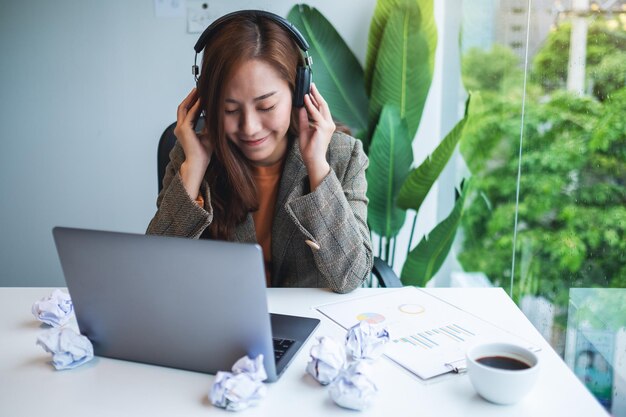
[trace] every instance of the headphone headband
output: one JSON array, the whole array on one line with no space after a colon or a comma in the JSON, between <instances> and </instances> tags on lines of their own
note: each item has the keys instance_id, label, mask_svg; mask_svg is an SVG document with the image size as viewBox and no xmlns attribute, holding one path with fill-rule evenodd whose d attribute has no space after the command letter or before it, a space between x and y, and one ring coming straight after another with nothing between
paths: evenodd
<instances>
[{"instance_id":1,"label":"headphone headband","mask_svg":"<svg viewBox=\"0 0 626 417\"><path fill-rule=\"evenodd\" d=\"M280 16L270 12L259 10L241 10L229 13L217 19L207 27L198 40L194 47L195 53L200 53L204 48L213 34L222 23L229 20L234 17L241 15L248 15L252 17L264 17L271 20L292 34L292 36L302 51L307 52L309 48L309 44L296 27L286 19Z\"/></svg>"},{"instance_id":2,"label":"headphone headband","mask_svg":"<svg viewBox=\"0 0 626 417\"><path fill-rule=\"evenodd\" d=\"M240 10L225 15L219 18L206 28L198 40L194 47L195 52L194 63L192 67L192 71L197 85L199 81L199 69L197 65L197 59L198 55L207 45L210 39L223 23L237 16L247 16L254 19L261 17L266 18L277 24L289 33L304 54L304 66L298 66L296 76L293 102L296 107L300 107L304 106L304 96L309 93L312 80L312 70L311 72L312 58L308 52L309 44L296 27L290 22L284 18L273 13L259 10Z\"/></svg>"}]
</instances>

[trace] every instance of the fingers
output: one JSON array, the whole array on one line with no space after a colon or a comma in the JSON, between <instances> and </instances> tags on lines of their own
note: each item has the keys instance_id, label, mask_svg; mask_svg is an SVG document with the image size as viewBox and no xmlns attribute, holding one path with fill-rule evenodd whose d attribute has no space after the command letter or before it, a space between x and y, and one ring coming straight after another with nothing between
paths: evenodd
<instances>
[{"instance_id":1,"label":"fingers","mask_svg":"<svg viewBox=\"0 0 626 417\"><path fill-rule=\"evenodd\" d=\"M330 112L329 108L326 102L321 95L315 84L312 84L311 91L310 93L305 95L304 100L305 107L313 122L320 124L332 123L332 116Z\"/></svg>"},{"instance_id":2,"label":"fingers","mask_svg":"<svg viewBox=\"0 0 626 417\"><path fill-rule=\"evenodd\" d=\"M312 104L316 107L315 108L319 109L319 105L313 94L313 90L314 88L313 85L310 91L307 95L311 100Z\"/></svg>"},{"instance_id":3,"label":"fingers","mask_svg":"<svg viewBox=\"0 0 626 417\"><path fill-rule=\"evenodd\" d=\"M313 129L320 130L326 132L333 132L336 128L333 120L329 113L330 112L323 111L323 113L314 106L311 98L307 94L305 97L305 107L310 117L308 121L308 126ZM328 113L328 116L323 115Z\"/></svg>"},{"instance_id":4,"label":"fingers","mask_svg":"<svg viewBox=\"0 0 626 417\"><path fill-rule=\"evenodd\" d=\"M187 97L186 97L184 101L191 100L193 96L194 97L197 96L197 88L194 87L190 92Z\"/></svg>"},{"instance_id":5,"label":"fingers","mask_svg":"<svg viewBox=\"0 0 626 417\"><path fill-rule=\"evenodd\" d=\"M327 119L331 119L332 117L327 103L318 90L316 85L313 82L311 85L311 94L315 107L319 110L323 117Z\"/></svg>"},{"instance_id":6,"label":"fingers","mask_svg":"<svg viewBox=\"0 0 626 417\"><path fill-rule=\"evenodd\" d=\"M312 102L312 99L310 94L306 94L304 97L304 108L305 108L308 115L310 115L312 119L315 119L315 115L320 113L316 107Z\"/></svg>"},{"instance_id":7,"label":"fingers","mask_svg":"<svg viewBox=\"0 0 626 417\"><path fill-rule=\"evenodd\" d=\"M306 110L312 122L319 124L320 123L324 123L325 119L323 115L320 111L317 105L313 102L313 98L310 93L304 96L304 102Z\"/></svg>"},{"instance_id":8,"label":"fingers","mask_svg":"<svg viewBox=\"0 0 626 417\"><path fill-rule=\"evenodd\" d=\"M200 109L200 102L196 88L194 88L180 104L177 109L177 122L182 125L184 123L192 123L197 116Z\"/></svg>"},{"instance_id":9,"label":"fingers","mask_svg":"<svg viewBox=\"0 0 626 417\"><path fill-rule=\"evenodd\" d=\"M194 87L189 94L186 97L180 104L178 107L178 111L184 110L188 110L193 104L193 103L197 101L197 96L198 96L196 87L195 89Z\"/></svg>"},{"instance_id":10,"label":"fingers","mask_svg":"<svg viewBox=\"0 0 626 417\"><path fill-rule=\"evenodd\" d=\"M192 107L190 108L188 113L187 116L187 120L191 122L194 122L197 118L201 110L200 107L200 100L196 100Z\"/></svg>"}]
</instances>

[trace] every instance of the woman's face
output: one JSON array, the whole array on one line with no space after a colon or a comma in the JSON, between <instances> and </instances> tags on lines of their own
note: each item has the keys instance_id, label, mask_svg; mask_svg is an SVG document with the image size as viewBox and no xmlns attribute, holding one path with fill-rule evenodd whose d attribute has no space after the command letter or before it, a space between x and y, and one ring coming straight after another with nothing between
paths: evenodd
<instances>
[{"instance_id":1,"label":"woman's face","mask_svg":"<svg viewBox=\"0 0 626 417\"><path fill-rule=\"evenodd\" d=\"M253 59L247 61L240 67L236 69L232 77L225 87L225 97L223 123L227 138L237 146L250 161L257 165L270 165L280 160L286 152L287 146L287 132L290 125L292 106L292 96L288 83L280 77L277 71L268 64L263 61Z\"/></svg>"}]
</instances>

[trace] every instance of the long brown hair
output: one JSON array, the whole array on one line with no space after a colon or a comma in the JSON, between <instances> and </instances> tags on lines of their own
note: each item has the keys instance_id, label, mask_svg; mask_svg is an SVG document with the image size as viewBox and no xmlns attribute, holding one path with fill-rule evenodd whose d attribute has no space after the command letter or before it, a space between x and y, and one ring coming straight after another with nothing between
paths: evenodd
<instances>
[{"instance_id":1,"label":"long brown hair","mask_svg":"<svg viewBox=\"0 0 626 417\"><path fill-rule=\"evenodd\" d=\"M224 87L233 75L236 69L246 61L252 59L262 60L274 68L282 79L286 80L292 92L294 90L297 65L303 65L303 58L298 46L286 31L270 19L252 12L236 15L222 23L213 33L204 50L201 73L198 85L199 95L206 118L207 131L214 148L210 164L207 170L206 178L211 190L211 202L213 210L213 220L209 228L209 233L212 238L228 240L232 235L235 227L245 219L248 213L258 208L257 192L253 179L250 163L237 146L226 138L223 125L224 105ZM293 136L296 131L297 118L292 116L289 136Z\"/></svg>"}]
</instances>

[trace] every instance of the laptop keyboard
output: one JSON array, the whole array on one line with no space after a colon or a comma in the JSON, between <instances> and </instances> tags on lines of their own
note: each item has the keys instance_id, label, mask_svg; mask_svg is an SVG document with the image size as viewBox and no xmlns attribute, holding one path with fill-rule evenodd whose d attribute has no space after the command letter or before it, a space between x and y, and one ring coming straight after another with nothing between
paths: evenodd
<instances>
[{"instance_id":1,"label":"laptop keyboard","mask_svg":"<svg viewBox=\"0 0 626 417\"><path fill-rule=\"evenodd\" d=\"M287 351L291 347L295 341L288 339L280 339L274 338L273 341L274 353L275 357L275 361L278 362Z\"/></svg>"}]
</instances>

